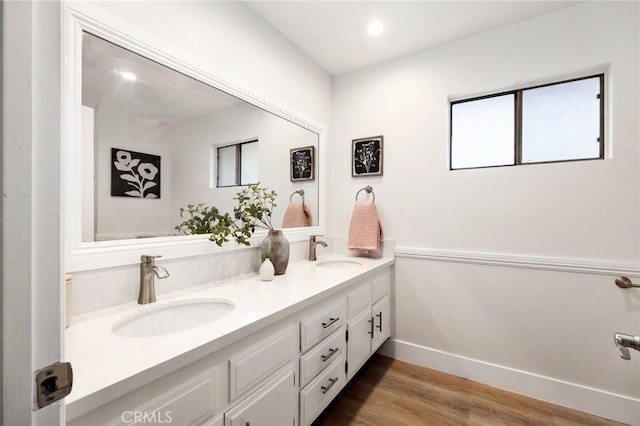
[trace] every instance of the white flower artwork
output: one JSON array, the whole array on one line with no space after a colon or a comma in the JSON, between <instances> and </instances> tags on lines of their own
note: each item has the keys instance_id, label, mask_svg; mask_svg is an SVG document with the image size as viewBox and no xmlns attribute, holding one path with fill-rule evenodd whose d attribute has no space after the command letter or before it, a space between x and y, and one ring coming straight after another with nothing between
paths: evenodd
<instances>
[{"instance_id":1,"label":"white flower artwork","mask_svg":"<svg viewBox=\"0 0 640 426\"><path fill-rule=\"evenodd\" d=\"M112 148L112 168L111 191L111 196L119 196L152 199L160 197L160 156Z\"/></svg>"},{"instance_id":2,"label":"white flower artwork","mask_svg":"<svg viewBox=\"0 0 640 426\"><path fill-rule=\"evenodd\" d=\"M352 140L352 177L365 176L381 176L383 173L383 136L371 137Z\"/></svg>"},{"instance_id":3,"label":"white flower artwork","mask_svg":"<svg viewBox=\"0 0 640 426\"><path fill-rule=\"evenodd\" d=\"M308 146L306 147L290 149L290 173L291 181L314 180L315 176L314 169L315 146Z\"/></svg>"}]
</instances>

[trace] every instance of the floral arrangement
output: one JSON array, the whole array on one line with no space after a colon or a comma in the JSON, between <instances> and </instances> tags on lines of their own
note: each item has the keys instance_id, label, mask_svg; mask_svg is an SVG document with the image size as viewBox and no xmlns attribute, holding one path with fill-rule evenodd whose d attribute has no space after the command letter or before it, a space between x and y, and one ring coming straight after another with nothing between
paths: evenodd
<instances>
[{"instance_id":1,"label":"floral arrangement","mask_svg":"<svg viewBox=\"0 0 640 426\"><path fill-rule=\"evenodd\" d=\"M275 200L277 196L276 192L265 187L260 187L259 183L248 186L233 198L239 203L233 210L233 216L228 213L222 214L214 207L209 207L202 203L193 205L188 205L186 209L180 208L181 218L185 212L189 214L190 218L175 227L180 235L199 234L211 233L209 239L219 246L232 239L242 245L250 245L250 239L256 228L262 228L268 230L274 230L271 220L273 210L276 206Z\"/></svg>"}]
</instances>

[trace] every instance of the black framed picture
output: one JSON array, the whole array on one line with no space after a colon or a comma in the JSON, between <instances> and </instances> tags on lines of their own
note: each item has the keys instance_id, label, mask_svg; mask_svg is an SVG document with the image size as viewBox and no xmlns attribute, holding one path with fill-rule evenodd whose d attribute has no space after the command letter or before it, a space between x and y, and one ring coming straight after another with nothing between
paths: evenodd
<instances>
[{"instance_id":1,"label":"black framed picture","mask_svg":"<svg viewBox=\"0 0 640 426\"><path fill-rule=\"evenodd\" d=\"M290 150L290 180L292 181L315 180L315 169L314 164L315 150L315 146L306 146L308 147L295 148Z\"/></svg>"},{"instance_id":2,"label":"black framed picture","mask_svg":"<svg viewBox=\"0 0 640 426\"><path fill-rule=\"evenodd\" d=\"M161 182L160 178L161 160L160 156L116 148L111 148L111 196L157 199L161 197Z\"/></svg>"},{"instance_id":3,"label":"black framed picture","mask_svg":"<svg viewBox=\"0 0 640 426\"><path fill-rule=\"evenodd\" d=\"M370 137L357 139L352 140L352 177L369 176L381 176L383 173L383 136Z\"/></svg>"}]
</instances>

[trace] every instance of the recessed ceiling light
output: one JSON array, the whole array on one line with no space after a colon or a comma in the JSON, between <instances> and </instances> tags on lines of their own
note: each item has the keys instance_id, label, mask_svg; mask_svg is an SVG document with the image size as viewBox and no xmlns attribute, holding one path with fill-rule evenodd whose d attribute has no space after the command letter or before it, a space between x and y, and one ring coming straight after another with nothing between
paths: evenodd
<instances>
[{"instance_id":1,"label":"recessed ceiling light","mask_svg":"<svg viewBox=\"0 0 640 426\"><path fill-rule=\"evenodd\" d=\"M123 78L130 81L134 81L138 78L137 77L134 73L126 71L122 72L120 72L120 73L122 77Z\"/></svg>"},{"instance_id":2,"label":"recessed ceiling light","mask_svg":"<svg viewBox=\"0 0 640 426\"><path fill-rule=\"evenodd\" d=\"M381 34L384 30L384 25L379 21L375 21L371 23L370 23L367 29L368 34L372 36L376 36Z\"/></svg>"}]
</instances>

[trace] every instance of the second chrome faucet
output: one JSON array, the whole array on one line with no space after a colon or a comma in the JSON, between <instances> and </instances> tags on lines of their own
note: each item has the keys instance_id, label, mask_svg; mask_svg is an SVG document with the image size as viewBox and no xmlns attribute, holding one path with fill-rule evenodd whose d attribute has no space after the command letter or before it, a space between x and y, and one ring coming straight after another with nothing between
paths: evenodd
<instances>
[{"instance_id":1,"label":"second chrome faucet","mask_svg":"<svg viewBox=\"0 0 640 426\"><path fill-rule=\"evenodd\" d=\"M162 279L169 277L168 271L163 267L155 264L155 259L162 256L157 256L141 255L140 272L140 286L138 304L148 304L156 301L155 290L155 277Z\"/></svg>"},{"instance_id":2,"label":"second chrome faucet","mask_svg":"<svg viewBox=\"0 0 640 426\"><path fill-rule=\"evenodd\" d=\"M317 260L316 249L318 244L324 246L322 247L327 247L327 243L323 241L319 240L317 240L317 237L321 237L323 235L311 235L309 241L309 251L308 260L311 261L315 261Z\"/></svg>"}]
</instances>

